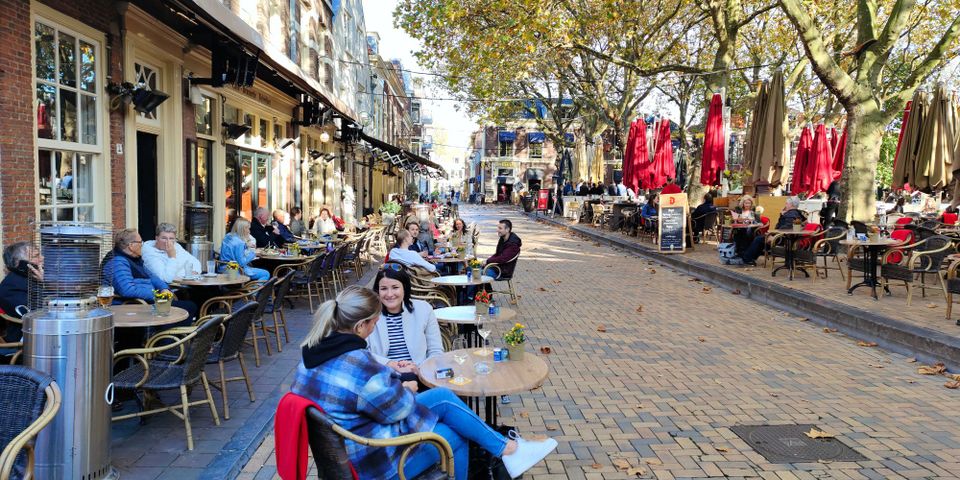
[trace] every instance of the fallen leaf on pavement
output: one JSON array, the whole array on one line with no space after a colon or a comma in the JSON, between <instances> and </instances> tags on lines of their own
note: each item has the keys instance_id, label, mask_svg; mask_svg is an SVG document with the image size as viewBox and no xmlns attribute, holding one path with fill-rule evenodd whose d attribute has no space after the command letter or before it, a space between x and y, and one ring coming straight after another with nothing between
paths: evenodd
<instances>
[{"instance_id":1,"label":"fallen leaf on pavement","mask_svg":"<svg viewBox=\"0 0 960 480\"><path fill-rule=\"evenodd\" d=\"M836 437L832 434L828 433L824 431L818 430L814 428L811 428L810 431L805 433L806 436L813 439L829 439Z\"/></svg>"},{"instance_id":2,"label":"fallen leaf on pavement","mask_svg":"<svg viewBox=\"0 0 960 480\"><path fill-rule=\"evenodd\" d=\"M643 407L643 405L642 404L638 404L633 407L637 409L642 409Z\"/></svg>"},{"instance_id":3,"label":"fallen leaf on pavement","mask_svg":"<svg viewBox=\"0 0 960 480\"><path fill-rule=\"evenodd\" d=\"M879 345L875 342L868 342L860 341L856 344L861 347L876 347Z\"/></svg>"},{"instance_id":4,"label":"fallen leaf on pavement","mask_svg":"<svg viewBox=\"0 0 960 480\"><path fill-rule=\"evenodd\" d=\"M937 304L929 303L925 306L928 308L937 308L938 306Z\"/></svg>"},{"instance_id":5,"label":"fallen leaf on pavement","mask_svg":"<svg viewBox=\"0 0 960 480\"><path fill-rule=\"evenodd\" d=\"M611 460L613 464L617 469L624 470L631 468L632 466L628 460L621 458L615 458Z\"/></svg>"},{"instance_id":6,"label":"fallen leaf on pavement","mask_svg":"<svg viewBox=\"0 0 960 480\"><path fill-rule=\"evenodd\" d=\"M595 463L591 465L593 469L601 469L602 467L602 465L597 463Z\"/></svg>"},{"instance_id":7,"label":"fallen leaf on pavement","mask_svg":"<svg viewBox=\"0 0 960 480\"><path fill-rule=\"evenodd\" d=\"M637 313L642 313L643 307L643 305L639 305L636 310Z\"/></svg>"},{"instance_id":8,"label":"fallen leaf on pavement","mask_svg":"<svg viewBox=\"0 0 960 480\"><path fill-rule=\"evenodd\" d=\"M648 459L644 461L647 465L658 466L664 464L658 459Z\"/></svg>"},{"instance_id":9,"label":"fallen leaf on pavement","mask_svg":"<svg viewBox=\"0 0 960 480\"><path fill-rule=\"evenodd\" d=\"M836 328L824 328L823 331L825 333L834 333L838 331Z\"/></svg>"},{"instance_id":10,"label":"fallen leaf on pavement","mask_svg":"<svg viewBox=\"0 0 960 480\"><path fill-rule=\"evenodd\" d=\"M606 330L605 326L601 324L602 325L598 325L596 330L599 332L606 332Z\"/></svg>"},{"instance_id":11,"label":"fallen leaf on pavement","mask_svg":"<svg viewBox=\"0 0 960 480\"><path fill-rule=\"evenodd\" d=\"M912 357L906 360L907 363L916 363L917 361L917 359Z\"/></svg>"},{"instance_id":12,"label":"fallen leaf on pavement","mask_svg":"<svg viewBox=\"0 0 960 480\"><path fill-rule=\"evenodd\" d=\"M552 353L552 348L549 346L544 346L540 348L540 353L548 355Z\"/></svg>"},{"instance_id":13,"label":"fallen leaf on pavement","mask_svg":"<svg viewBox=\"0 0 960 480\"><path fill-rule=\"evenodd\" d=\"M727 453L729 450L727 448L721 447L715 447L715 450L718 452L723 453Z\"/></svg>"},{"instance_id":14,"label":"fallen leaf on pavement","mask_svg":"<svg viewBox=\"0 0 960 480\"><path fill-rule=\"evenodd\" d=\"M869 364L870 367L881 369L886 367L882 366L884 365L873 364Z\"/></svg>"},{"instance_id":15,"label":"fallen leaf on pavement","mask_svg":"<svg viewBox=\"0 0 960 480\"><path fill-rule=\"evenodd\" d=\"M771 393L770 396L777 398L779 397L779 395L774 393Z\"/></svg>"},{"instance_id":16,"label":"fallen leaf on pavement","mask_svg":"<svg viewBox=\"0 0 960 480\"><path fill-rule=\"evenodd\" d=\"M543 287L539 287L539 291L546 292L547 290Z\"/></svg>"},{"instance_id":17,"label":"fallen leaf on pavement","mask_svg":"<svg viewBox=\"0 0 960 480\"><path fill-rule=\"evenodd\" d=\"M800 318L799 321L804 322L811 320L808 318Z\"/></svg>"},{"instance_id":18,"label":"fallen leaf on pavement","mask_svg":"<svg viewBox=\"0 0 960 480\"><path fill-rule=\"evenodd\" d=\"M706 341L705 337L701 336L698 336L697 339L701 343Z\"/></svg>"},{"instance_id":19,"label":"fallen leaf on pavement","mask_svg":"<svg viewBox=\"0 0 960 480\"><path fill-rule=\"evenodd\" d=\"M641 467L633 467L626 470L626 474L628 475L632 475L637 477L641 477L647 472Z\"/></svg>"},{"instance_id":20,"label":"fallen leaf on pavement","mask_svg":"<svg viewBox=\"0 0 960 480\"><path fill-rule=\"evenodd\" d=\"M547 431L554 431L558 430L558 428L554 426L547 426L545 427Z\"/></svg>"},{"instance_id":21,"label":"fallen leaf on pavement","mask_svg":"<svg viewBox=\"0 0 960 480\"><path fill-rule=\"evenodd\" d=\"M949 389L956 389L960 388L960 381L952 381L944 384L944 388L945 387Z\"/></svg>"},{"instance_id":22,"label":"fallen leaf on pavement","mask_svg":"<svg viewBox=\"0 0 960 480\"><path fill-rule=\"evenodd\" d=\"M656 272L656 270L654 269L649 269L649 271L651 274L655 274Z\"/></svg>"},{"instance_id":23,"label":"fallen leaf on pavement","mask_svg":"<svg viewBox=\"0 0 960 480\"><path fill-rule=\"evenodd\" d=\"M529 413L526 411L521 411L519 414L520 417L523 418L529 418Z\"/></svg>"},{"instance_id":24,"label":"fallen leaf on pavement","mask_svg":"<svg viewBox=\"0 0 960 480\"><path fill-rule=\"evenodd\" d=\"M734 295L740 295L741 293L742 292L738 289L734 289L731 293Z\"/></svg>"},{"instance_id":25,"label":"fallen leaf on pavement","mask_svg":"<svg viewBox=\"0 0 960 480\"><path fill-rule=\"evenodd\" d=\"M945 366L942 362L938 362L933 366L922 366L918 368L918 373L924 375L938 375L944 373L946 370Z\"/></svg>"},{"instance_id":26,"label":"fallen leaf on pavement","mask_svg":"<svg viewBox=\"0 0 960 480\"><path fill-rule=\"evenodd\" d=\"M710 293L712 289L711 287L703 287L702 290L703 293Z\"/></svg>"}]
</instances>

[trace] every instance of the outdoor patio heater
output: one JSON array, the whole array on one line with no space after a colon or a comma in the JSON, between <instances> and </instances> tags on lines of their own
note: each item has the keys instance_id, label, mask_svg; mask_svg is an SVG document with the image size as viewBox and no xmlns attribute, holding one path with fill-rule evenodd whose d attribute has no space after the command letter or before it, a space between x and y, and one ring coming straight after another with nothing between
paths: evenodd
<instances>
[{"instance_id":1,"label":"outdoor patio heater","mask_svg":"<svg viewBox=\"0 0 960 480\"><path fill-rule=\"evenodd\" d=\"M184 202L182 213L182 227L183 237L187 250L198 260L205 270L208 261L212 259L213 245L211 241L211 237L213 218L213 205L200 202Z\"/></svg>"},{"instance_id":2,"label":"outdoor patio heater","mask_svg":"<svg viewBox=\"0 0 960 480\"><path fill-rule=\"evenodd\" d=\"M63 393L61 408L51 424L39 434L36 444L35 478L54 480L82 479L87 480L115 479L120 477L111 464L111 425L113 333L114 322L111 311L98 308L97 295L101 282L100 260L110 250L112 242L110 226L85 223L39 223L37 227L34 245L39 246L43 257L43 282L31 277L28 289L29 312L23 318L24 365L49 374L55 379Z\"/></svg>"}]
</instances>

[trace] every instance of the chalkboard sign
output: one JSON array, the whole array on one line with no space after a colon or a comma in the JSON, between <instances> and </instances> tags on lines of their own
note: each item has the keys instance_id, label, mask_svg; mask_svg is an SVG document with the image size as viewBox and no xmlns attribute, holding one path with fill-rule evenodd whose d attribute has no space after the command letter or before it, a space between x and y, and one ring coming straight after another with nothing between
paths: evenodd
<instances>
[{"instance_id":1,"label":"chalkboard sign","mask_svg":"<svg viewBox=\"0 0 960 480\"><path fill-rule=\"evenodd\" d=\"M659 251L663 253L684 253L686 246L685 239L689 230L687 211L688 207L686 193L661 195L659 199L658 218L658 241Z\"/></svg>"}]
</instances>

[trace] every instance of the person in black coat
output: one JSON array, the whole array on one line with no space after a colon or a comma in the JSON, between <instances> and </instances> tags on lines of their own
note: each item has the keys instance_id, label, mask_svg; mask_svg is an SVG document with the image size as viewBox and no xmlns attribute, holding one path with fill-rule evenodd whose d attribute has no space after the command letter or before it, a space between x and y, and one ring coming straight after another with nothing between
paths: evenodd
<instances>
[{"instance_id":1,"label":"person in black coat","mask_svg":"<svg viewBox=\"0 0 960 480\"><path fill-rule=\"evenodd\" d=\"M691 215L693 232L696 238L699 238L703 231L705 226L704 224L705 216L710 213L717 211L713 203L713 197L709 192L703 195L703 203L695 208Z\"/></svg>"},{"instance_id":2,"label":"person in black coat","mask_svg":"<svg viewBox=\"0 0 960 480\"><path fill-rule=\"evenodd\" d=\"M6 315L16 318L20 318L21 314L17 310L18 306L28 307L28 285L30 276L37 281L43 281L43 258L38 249L28 242L19 242L6 247L3 252L3 258L6 274L0 285L0 307ZM21 324L10 322L5 325L3 340L11 343L21 341L22 335Z\"/></svg>"},{"instance_id":3,"label":"person in black coat","mask_svg":"<svg viewBox=\"0 0 960 480\"><path fill-rule=\"evenodd\" d=\"M263 207L258 207L254 213L254 218L251 222L250 234L255 239L257 248L264 248L271 244L277 245L276 239L279 234L279 229L270 224L270 215L267 209Z\"/></svg>"}]
</instances>

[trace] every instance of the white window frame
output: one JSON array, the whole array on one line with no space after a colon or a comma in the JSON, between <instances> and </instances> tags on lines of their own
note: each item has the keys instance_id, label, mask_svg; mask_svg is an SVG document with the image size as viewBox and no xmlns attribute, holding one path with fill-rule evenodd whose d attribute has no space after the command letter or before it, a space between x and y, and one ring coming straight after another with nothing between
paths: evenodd
<instances>
[{"instance_id":1,"label":"white window frame","mask_svg":"<svg viewBox=\"0 0 960 480\"><path fill-rule=\"evenodd\" d=\"M146 126L151 128L140 130L158 134L162 126L161 108L157 107L153 112L154 118L150 118L146 114L138 112L134 110L138 127ZM134 60L134 85L138 86L138 81L136 69L136 65L147 68L153 71L156 79L156 87L150 87L147 83L145 87L152 90L154 89L164 91L163 81L164 75L164 69L141 59L138 58Z\"/></svg>"},{"instance_id":2,"label":"white window frame","mask_svg":"<svg viewBox=\"0 0 960 480\"><path fill-rule=\"evenodd\" d=\"M528 142L529 148L529 158L543 158L543 142ZM534 151L535 146L538 147L538 152Z\"/></svg>"}]
</instances>

